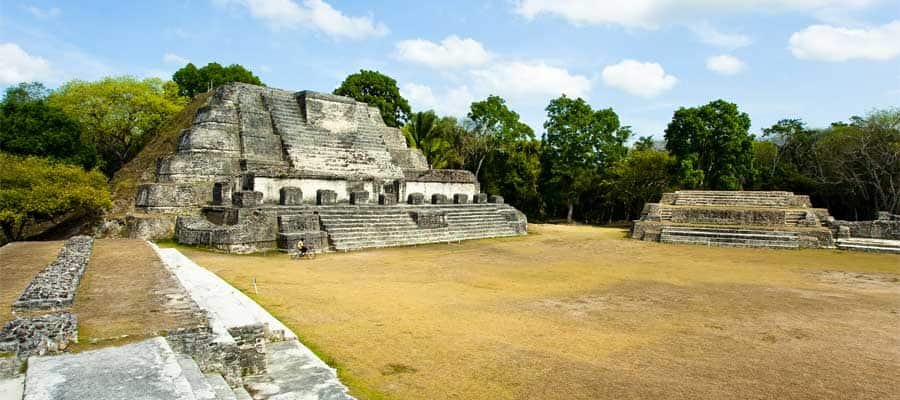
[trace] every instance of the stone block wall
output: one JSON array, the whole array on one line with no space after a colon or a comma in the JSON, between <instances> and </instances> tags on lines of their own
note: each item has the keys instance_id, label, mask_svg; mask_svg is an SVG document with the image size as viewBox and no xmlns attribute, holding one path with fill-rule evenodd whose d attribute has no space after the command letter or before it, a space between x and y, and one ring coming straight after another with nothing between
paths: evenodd
<instances>
[{"instance_id":1,"label":"stone block wall","mask_svg":"<svg viewBox=\"0 0 900 400\"><path fill-rule=\"evenodd\" d=\"M71 307L79 284L89 261L91 254L93 238L86 236L76 236L66 241L56 260L37 274L13 305L13 311L50 310L66 309Z\"/></svg>"},{"instance_id":2,"label":"stone block wall","mask_svg":"<svg viewBox=\"0 0 900 400\"><path fill-rule=\"evenodd\" d=\"M894 240L900 240L900 215L896 215L884 212L881 212L877 220L867 221L835 221L833 225L837 228L843 227L848 230L850 237L863 238L885 239Z\"/></svg>"},{"instance_id":3,"label":"stone block wall","mask_svg":"<svg viewBox=\"0 0 900 400\"><path fill-rule=\"evenodd\" d=\"M0 353L16 353L19 360L24 360L33 355L42 355L66 350L69 344L77 341L78 334L77 327L77 318L74 314L66 312L16 318L6 324L0 332Z\"/></svg>"}]
</instances>

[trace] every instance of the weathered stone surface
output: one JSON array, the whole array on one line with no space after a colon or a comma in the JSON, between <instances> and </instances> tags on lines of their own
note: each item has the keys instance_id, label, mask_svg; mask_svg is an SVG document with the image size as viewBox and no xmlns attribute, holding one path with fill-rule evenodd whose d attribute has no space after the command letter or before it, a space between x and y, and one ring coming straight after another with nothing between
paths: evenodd
<instances>
[{"instance_id":1,"label":"weathered stone surface","mask_svg":"<svg viewBox=\"0 0 900 400\"><path fill-rule=\"evenodd\" d=\"M477 180L472 172L461 170L432 170L420 150L408 148L401 130L385 126L378 109L350 98L306 91L294 92L238 83L217 87L206 105L197 112L192 127L181 132L176 154L164 156L157 163L156 182L141 186L135 202L142 211L205 218L207 222L186 218L175 226L175 239L231 251L251 251L275 247L277 238L274 226L265 229L246 212L260 210L271 216L269 223L275 224L274 216L285 214L279 207L304 207L302 192L316 193L316 206L363 205L378 198L379 205L390 206L403 201L416 205L430 199L432 205L445 205L448 197L454 197L454 204L465 204L468 199L454 194L472 196L480 190ZM505 222L503 227L486 227L480 230L487 237L511 227ZM167 231L170 226L146 224L146 231Z\"/></svg>"},{"instance_id":2,"label":"weathered stone surface","mask_svg":"<svg viewBox=\"0 0 900 400\"><path fill-rule=\"evenodd\" d=\"M799 196L789 192L703 191L679 191L664 194L659 203L646 203L639 220L635 221L631 233L631 238L648 241L741 247L798 248L834 248L833 232L822 224L832 220L825 209L811 209L808 196Z\"/></svg>"},{"instance_id":3,"label":"weathered stone surface","mask_svg":"<svg viewBox=\"0 0 900 400\"><path fill-rule=\"evenodd\" d=\"M419 205L424 204L424 194L420 193L412 193L408 195L408 204L413 205Z\"/></svg>"},{"instance_id":4,"label":"weathered stone surface","mask_svg":"<svg viewBox=\"0 0 900 400\"><path fill-rule=\"evenodd\" d=\"M319 205L332 205L337 203L337 196L336 192L332 190L327 190L321 189L317 191L316 204Z\"/></svg>"},{"instance_id":5,"label":"weathered stone surface","mask_svg":"<svg viewBox=\"0 0 900 400\"><path fill-rule=\"evenodd\" d=\"M491 195L488 200L489 203L498 204L504 204L504 199L502 196L496 195Z\"/></svg>"},{"instance_id":6,"label":"weathered stone surface","mask_svg":"<svg viewBox=\"0 0 900 400\"><path fill-rule=\"evenodd\" d=\"M310 250L318 253L326 251L329 249L328 234L322 231L304 231L306 232L279 233L277 238L278 248L283 251L294 251L296 248L297 242L302 239L304 243Z\"/></svg>"},{"instance_id":7,"label":"weathered stone surface","mask_svg":"<svg viewBox=\"0 0 900 400\"><path fill-rule=\"evenodd\" d=\"M246 326L231 328L228 331L234 339L239 352L241 373L242 376L251 375L255 375L265 373L267 369L266 352L266 341L265 328L263 324L255 324Z\"/></svg>"},{"instance_id":8,"label":"weathered stone surface","mask_svg":"<svg viewBox=\"0 0 900 400\"><path fill-rule=\"evenodd\" d=\"M444 212L419 211L410 213L417 226L422 229L429 229L444 228L448 226L446 213Z\"/></svg>"},{"instance_id":9,"label":"weathered stone surface","mask_svg":"<svg viewBox=\"0 0 900 400\"><path fill-rule=\"evenodd\" d=\"M456 204L467 204L468 202L468 198L469 196L465 194L460 194L458 193L453 195L453 203Z\"/></svg>"},{"instance_id":10,"label":"weathered stone surface","mask_svg":"<svg viewBox=\"0 0 900 400\"><path fill-rule=\"evenodd\" d=\"M162 337L120 347L113 347L76 354L51 357L34 357L29 360L25 395L26 399L68 400L83 399L157 399L190 400L196 399L189 384L182 374L175 355Z\"/></svg>"},{"instance_id":11,"label":"weathered stone surface","mask_svg":"<svg viewBox=\"0 0 900 400\"><path fill-rule=\"evenodd\" d=\"M263 195L261 192L251 191L240 191L232 194L232 202L235 207L240 207L244 208L255 207L262 205Z\"/></svg>"},{"instance_id":12,"label":"weathered stone surface","mask_svg":"<svg viewBox=\"0 0 900 400\"><path fill-rule=\"evenodd\" d=\"M350 193L350 204L355 205L363 205L368 204L369 200L369 192L365 191L355 191Z\"/></svg>"},{"instance_id":13,"label":"weathered stone surface","mask_svg":"<svg viewBox=\"0 0 900 400\"><path fill-rule=\"evenodd\" d=\"M301 188L288 186L282 187L279 191L279 205L298 205L303 204L303 194Z\"/></svg>"},{"instance_id":14,"label":"weathered stone surface","mask_svg":"<svg viewBox=\"0 0 900 400\"><path fill-rule=\"evenodd\" d=\"M387 194L383 193L378 195L378 204L381 205L388 206L395 205L396 203L396 196L393 194Z\"/></svg>"},{"instance_id":15,"label":"weathered stone surface","mask_svg":"<svg viewBox=\"0 0 900 400\"><path fill-rule=\"evenodd\" d=\"M79 284L89 261L93 242L93 238L85 236L76 236L68 240L60 250L56 260L36 275L13 305L13 309L21 311L34 310L57 310L71 308Z\"/></svg>"},{"instance_id":16,"label":"weathered stone surface","mask_svg":"<svg viewBox=\"0 0 900 400\"><path fill-rule=\"evenodd\" d=\"M434 204L448 204L450 203L446 195L440 194L433 194L431 199L431 203Z\"/></svg>"},{"instance_id":17,"label":"weathered stone surface","mask_svg":"<svg viewBox=\"0 0 900 400\"><path fill-rule=\"evenodd\" d=\"M900 216L881 211L877 220L867 221L835 221L834 224L837 229L843 229L848 232L849 237L860 238L866 238L892 240L900 240Z\"/></svg>"},{"instance_id":18,"label":"weathered stone surface","mask_svg":"<svg viewBox=\"0 0 900 400\"><path fill-rule=\"evenodd\" d=\"M170 239L174 237L176 215L159 214L139 215L131 214L126 217L126 224L128 231L128 237L133 239L156 240Z\"/></svg>"},{"instance_id":19,"label":"weathered stone surface","mask_svg":"<svg viewBox=\"0 0 900 400\"><path fill-rule=\"evenodd\" d=\"M6 324L0 332L0 353L16 353L18 358L23 360L33 355L40 355L59 352L65 350L71 342L77 343L77 317L71 313L65 312L36 316L16 318Z\"/></svg>"},{"instance_id":20,"label":"weathered stone surface","mask_svg":"<svg viewBox=\"0 0 900 400\"><path fill-rule=\"evenodd\" d=\"M216 182L213 186L212 204L219 205L230 204L231 200L232 186L230 182Z\"/></svg>"},{"instance_id":21,"label":"weathered stone surface","mask_svg":"<svg viewBox=\"0 0 900 400\"><path fill-rule=\"evenodd\" d=\"M269 370L267 374L258 376L250 376L245 379L245 385L254 395L256 399L314 399L347 400L353 399L348 393L347 389L337 378L335 371L316 358L315 355L295 340L268 344L267 353Z\"/></svg>"},{"instance_id":22,"label":"weathered stone surface","mask_svg":"<svg viewBox=\"0 0 900 400\"><path fill-rule=\"evenodd\" d=\"M291 233L297 232L320 231L321 227L318 215L311 213L307 213L305 214L294 214L278 216L278 224L280 232Z\"/></svg>"},{"instance_id":23,"label":"weathered stone surface","mask_svg":"<svg viewBox=\"0 0 900 400\"><path fill-rule=\"evenodd\" d=\"M473 196L473 203L476 204L483 204L488 203L488 198L487 194L482 193L478 193Z\"/></svg>"}]
</instances>

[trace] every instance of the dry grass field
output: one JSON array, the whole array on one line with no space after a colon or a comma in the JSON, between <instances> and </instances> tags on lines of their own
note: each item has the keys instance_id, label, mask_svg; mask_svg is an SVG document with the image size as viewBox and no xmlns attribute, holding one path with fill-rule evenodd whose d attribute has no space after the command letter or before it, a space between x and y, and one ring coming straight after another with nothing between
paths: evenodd
<instances>
[{"instance_id":1,"label":"dry grass field","mask_svg":"<svg viewBox=\"0 0 900 400\"><path fill-rule=\"evenodd\" d=\"M14 242L0 247L0 328L13 318L11 307L31 281L33 277L45 267L55 260L58 253L64 242L60 241L48 241L46 242Z\"/></svg>"},{"instance_id":2,"label":"dry grass field","mask_svg":"<svg viewBox=\"0 0 900 400\"><path fill-rule=\"evenodd\" d=\"M285 255L235 256L185 249L187 255L248 293L291 327L328 362L337 367L354 394L364 399L738 399L877 399L900 398L900 256L817 250L780 250L715 248L658 244L623 239L624 231L606 228L532 225L529 237L323 255L314 260L292 261ZM251 279L256 276L260 294L253 295Z\"/></svg>"}]
</instances>

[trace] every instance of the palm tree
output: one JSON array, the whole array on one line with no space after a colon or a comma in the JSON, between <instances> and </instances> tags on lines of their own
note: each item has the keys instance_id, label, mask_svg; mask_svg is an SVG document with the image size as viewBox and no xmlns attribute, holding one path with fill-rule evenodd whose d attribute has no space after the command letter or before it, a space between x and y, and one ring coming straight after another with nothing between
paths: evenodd
<instances>
[{"instance_id":1,"label":"palm tree","mask_svg":"<svg viewBox=\"0 0 900 400\"><path fill-rule=\"evenodd\" d=\"M452 132L448 123L448 118L440 119L434 111L412 113L410 120L402 129L410 147L420 149L432 168L438 169L445 168L455 160L454 150L449 139Z\"/></svg>"}]
</instances>

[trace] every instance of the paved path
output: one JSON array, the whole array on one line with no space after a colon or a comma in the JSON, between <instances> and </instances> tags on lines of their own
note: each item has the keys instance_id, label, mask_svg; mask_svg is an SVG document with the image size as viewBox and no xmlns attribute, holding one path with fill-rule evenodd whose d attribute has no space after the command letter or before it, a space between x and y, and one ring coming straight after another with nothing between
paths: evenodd
<instances>
[{"instance_id":1,"label":"paved path","mask_svg":"<svg viewBox=\"0 0 900 400\"><path fill-rule=\"evenodd\" d=\"M264 323L268 324L271 330L283 330L286 341L267 343L268 374L245 378L245 384L254 394L254 399L299 399L340 400L353 399L337 377L336 370L326 364L298 340L296 334L284 325L251 299L211 272L195 263L176 249L161 248L150 243L199 306L207 310L213 330L224 340L230 339L228 328Z\"/></svg>"},{"instance_id":2,"label":"paved path","mask_svg":"<svg viewBox=\"0 0 900 400\"><path fill-rule=\"evenodd\" d=\"M194 400L195 396L189 383L185 378L174 353L163 338L157 338L125 346L108 348L76 354L30 358L26 378L25 400L72 400L95 399L115 400L150 399Z\"/></svg>"}]
</instances>

